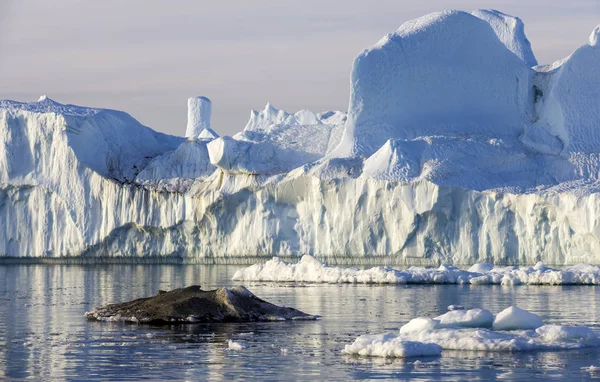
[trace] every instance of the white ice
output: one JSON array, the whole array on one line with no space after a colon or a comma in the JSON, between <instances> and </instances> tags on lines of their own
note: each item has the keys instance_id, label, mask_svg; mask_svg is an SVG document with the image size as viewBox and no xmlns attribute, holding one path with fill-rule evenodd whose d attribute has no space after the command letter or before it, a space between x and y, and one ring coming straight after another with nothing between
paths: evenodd
<instances>
[{"instance_id":1,"label":"white ice","mask_svg":"<svg viewBox=\"0 0 600 382\"><path fill-rule=\"evenodd\" d=\"M202 96L192 97L188 99L188 120L185 137L197 138L206 130L210 132L211 130L210 122L211 122L212 103L210 99Z\"/></svg>"},{"instance_id":2,"label":"white ice","mask_svg":"<svg viewBox=\"0 0 600 382\"><path fill-rule=\"evenodd\" d=\"M515 306L511 306L496 315L496 317L493 322L493 330L524 330L537 329L543 326L543 322L539 316L519 308Z\"/></svg>"},{"instance_id":3,"label":"white ice","mask_svg":"<svg viewBox=\"0 0 600 382\"><path fill-rule=\"evenodd\" d=\"M438 328L448 327L451 328L491 328L494 321L494 315L489 311L484 309L474 308L476 309L462 310L452 310L433 319L439 321Z\"/></svg>"},{"instance_id":4,"label":"white ice","mask_svg":"<svg viewBox=\"0 0 600 382\"><path fill-rule=\"evenodd\" d=\"M342 352L349 355L381 357L390 357L403 358L423 356L437 356L441 354L442 348L436 344L402 340L400 337L390 333L386 334L372 335L365 335L358 337L351 345L346 345Z\"/></svg>"},{"instance_id":5,"label":"white ice","mask_svg":"<svg viewBox=\"0 0 600 382\"><path fill-rule=\"evenodd\" d=\"M600 285L600 267L587 264L580 264L560 270L547 267L540 263L533 267L495 267L488 264L475 264L466 271L453 266L445 265L436 268L412 267L405 269L397 269L390 267L375 267L366 269L329 266L309 255L305 255L296 263L288 263L276 257L264 263L259 263L236 271L233 276L233 280L238 281L298 282L319 283L361 283L400 284L490 284L513 285L525 284L534 285L570 285L574 284L589 285ZM456 317L464 312L459 310Z\"/></svg>"},{"instance_id":6,"label":"white ice","mask_svg":"<svg viewBox=\"0 0 600 382\"><path fill-rule=\"evenodd\" d=\"M507 330L489 329L490 319L483 320L475 319L470 321L471 328L465 328L464 321L456 320L453 325L443 325L438 319L446 314L434 319L423 317L415 318L401 328L399 334L392 333L360 336L351 344L345 346L344 353L365 356L394 357L403 357L402 352L407 343L414 349L420 349L417 344L426 345L436 345L445 350L457 350L507 352L539 350L561 350L600 346L600 337L587 327L579 326L542 325L535 330ZM484 312L491 313L482 309L450 312L461 312L465 313L472 312L472 318ZM530 312L520 311L521 318ZM506 316L501 312L496 318ZM488 328L478 326L480 323ZM523 327L528 325L519 325Z\"/></svg>"}]
</instances>

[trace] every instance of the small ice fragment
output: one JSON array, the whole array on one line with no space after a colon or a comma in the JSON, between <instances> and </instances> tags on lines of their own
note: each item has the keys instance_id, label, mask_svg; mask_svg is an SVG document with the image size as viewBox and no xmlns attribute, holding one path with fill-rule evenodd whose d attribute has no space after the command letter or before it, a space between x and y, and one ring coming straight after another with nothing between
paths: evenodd
<instances>
[{"instance_id":1,"label":"small ice fragment","mask_svg":"<svg viewBox=\"0 0 600 382\"><path fill-rule=\"evenodd\" d=\"M592 365L588 367L582 367L581 369L582 371L586 371L590 373L600 373L600 366L594 366Z\"/></svg>"},{"instance_id":2,"label":"small ice fragment","mask_svg":"<svg viewBox=\"0 0 600 382\"><path fill-rule=\"evenodd\" d=\"M232 341L234 340L229 340L228 343L228 348L229 350L238 351L245 349L245 345L244 347L242 344Z\"/></svg>"}]
</instances>

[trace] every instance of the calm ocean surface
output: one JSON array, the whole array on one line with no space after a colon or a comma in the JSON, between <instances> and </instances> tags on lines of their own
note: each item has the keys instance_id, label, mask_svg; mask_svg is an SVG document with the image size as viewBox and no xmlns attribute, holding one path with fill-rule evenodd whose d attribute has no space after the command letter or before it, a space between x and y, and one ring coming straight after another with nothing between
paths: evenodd
<instances>
[{"instance_id":1,"label":"calm ocean surface","mask_svg":"<svg viewBox=\"0 0 600 382\"><path fill-rule=\"evenodd\" d=\"M547 323L589 326L600 332L600 288L592 286L551 287L547 286L469 286L447 285L404 286L352 285L308 285L249 283L245 285L258 296L276 304L289 306L324 317L316 322L289 322L156 327L115 323L88 322L82 314L95 306L153 295L160 289L166 290L196 284L208 289L239 284L229 281L238 266L176 265L0 265L0 379L56 380L61 379L96 380L303 380L402 379L425 380L586 380L600 377L580 369L591 365L600 366L600 348L593 348L573 351L502 353L444 351L441 357L418 358L422 363L414 365L415 359L389 360L347 357L341 354L343 347L361 334L394 331L415 316L434 316L445 312L448 305L457 304L469 307L483 307L495 313L514 304L540 315ZM228 339L244 344L246 349L239 351L227 351Z\"/></svg>"}]
</instances>

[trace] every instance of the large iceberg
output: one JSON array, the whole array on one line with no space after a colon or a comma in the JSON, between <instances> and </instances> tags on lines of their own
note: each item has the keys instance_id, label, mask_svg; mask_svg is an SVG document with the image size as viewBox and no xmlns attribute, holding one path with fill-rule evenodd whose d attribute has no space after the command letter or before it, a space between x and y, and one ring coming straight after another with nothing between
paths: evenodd
<instances>
[{"instance_id":1,"label":"large iceberg","mask_svg":"<svg viewBox=\"0 0 600 382\"><path fill-rule=\"evenodd\" d=\"M306 253L333 264L448 265L443 269L410 273L382 267L360 272L325 269L319 278L363 282L398 282L443 277L454 282L485 283L560 283L571 278L596 284L595 271L581 266L565 273L545 268L513 269L509 272L455 270L451 265L493 264L532 265L540 261L557 266L600 262L599 182L600 144L599 26L585 44L564 60L537 66L521 20L497 11L481 10L472 13L457 11L434 13L406 23L357 57L352 68L349 110L317 113L305 109L291 114L268 105L261 111L252 111L245 129L231 137L219 137L211 125L211 101L204 96L189 99L186 138L157 133L123 112L59 104L43 96L38 102L0 101L0 257L66 258L70 261L149 261L251 263L268 257L297 258ZM319 268L307 259L306 267Z\"/></svg>"}]
</instances>

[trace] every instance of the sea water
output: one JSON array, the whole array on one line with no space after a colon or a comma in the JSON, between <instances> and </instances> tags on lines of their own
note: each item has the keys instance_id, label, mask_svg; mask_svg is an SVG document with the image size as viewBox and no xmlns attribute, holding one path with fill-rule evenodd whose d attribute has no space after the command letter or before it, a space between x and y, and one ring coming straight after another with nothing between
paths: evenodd
<instances>
[{"instance_id":1,"label":"sea water","mask_svg":"<svg viewBox=\"0 0 600 382\"><path fill-rule=\"evenodd\" d=\"M304 321L234 324L200 324L180 326L154 326L88 321L82 316L91 307L155 295L159 289L166 290L197 284L207 289L242 284L230 281L238 266L176 265L30 265L0 265L0 379L58 380L62 379L111 380L143 379L162 380L292 380L413 379L417 380L574 379L578 380L600 377L582 368L592 365L600 366L600 348L550 352L494 353L444 350L441 357L426 357L403 359L358 358L343 355L341 349L360 335L370 333L395 332L413 317L440 315L450 305L485 308L497 313L512 304L540 315L546 323L588 326L600 332L600 287L590 286L396 285L249 283L244 284L256 295L273 303L297 308L308 313L322 315L319 321ZM243 346L242 350L228 350L229 339Z\"/></svg>"}]
</instances>

